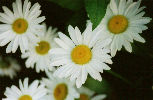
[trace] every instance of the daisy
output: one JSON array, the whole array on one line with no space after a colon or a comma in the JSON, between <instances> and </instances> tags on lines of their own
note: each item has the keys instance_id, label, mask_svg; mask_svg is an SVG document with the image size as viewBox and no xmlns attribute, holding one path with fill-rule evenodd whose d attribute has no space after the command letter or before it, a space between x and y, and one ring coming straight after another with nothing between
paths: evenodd
<instances>
[{"instance_id":1,"label":"daisy","mask_svg":"<svg viewBox=\"0 0 153 100\"><path fill-rule=\"evenodd\" d=\"M141 31L148 29L146 25L145 24L149 23L151 20L151 18L147 17L143 17L145 13L143 10L146 7L140 7L141 0L137 1L138 2L133 2L133 0L111 0L110 3L107 8L106 14L101 23L99 26L100 30L102 29L103 31L101 32L102 38L112 38L112 41L110 45L111 51L111 55L114 56L116 55L116 52L121 50L121 49L123 45L128 52L132 52L132 47L130 43L133 43L133 39L134 40L144 43L146 41L138 34L141 33L143 32Z\"/></svg>"},{"instance_id":2,"label":"daisy","mask_svg":"<svg viewBox=\"0 0 153 100\"><path fill-rule=\"evenodd\" d=\"M21 79L19 82L19 88L13 85L12 84L11 88L8 88L7 86L5 93L3 94L7 97L5 98L1 99L3 100L40 100L40 98L44 97L46 95L47 91L44 86L45 85L39 85L39 81L37 80L36 80L32 83L29 85L28 84L28 78L25 78L22 84Z\"/></svg>"},{"instance_id":3,"label":"daisy","mask_svg":"<svg viewBox=\"0 0 153 100\"><path fill-rule=\"evenodd\" d=\"M33 68L36 63L36 71L38 72L50 69L51 71L53 67L50 67L50 62L49 53L48 51L52 48L57 47L56 44L53 39L58 35L55 34L57 29L52 29L52 27L49 27L48 31L47 28L45 24L43 24L44 28L42 32L42 36L37 37L39 38L39 42L37 44L39 45L30 45L30 46L29 50L22 54L22 58L29 58L26 61L26 66L27 68L31 67Z\"/></svg>"},{"instance_id":4,"label":"daisy","mask_svg":"<svg viewBox=\"0 0 153 100\"><path fill-rule=\"evenodd\" d=\"M0 76L9 76L12 80L15 75L16 77L16 72L20 71L20 67L16 60L10 57L4 58L2 60L2 57L0 57Z\"/></svg>"},{"instance_id":5,"label":"daisy","mask_svg":"<svg viewBox=\"0 0 153 100\"><path fill-rule=\"evenodd\" d=\"M40 30L42 29L42 25L38 24L45 20L45 17L39 17L39 16L41 13L40 7L42 7L37 3L35 3L32 7L30 2L27 0L25 0L23 6L21 0L15 0L17 1L12 4L13 8L13 13L11 10L4 6L2 7L4 11L4 13L0 13L0 22L4 23L2 24L0 24L0 46L4 46L4 45L8 44L7 48L6 49L6 53L10 53L12 51L14 54L19 46L22 53L23 52L28 49L29 43L33 42L34 44L37 40L36 35L38 35L39 31Z\"/></svg>"},{"instance_id":6,"label":"daisy","mask_svg":"<svg viewBox=\"0 0 153 100\"><path fill-rule=\"evenodd\" d=\"M99 35L100 31L96 33L93 31L92 30L92 24L90 23L85 30L82 35L78 27L75 27L75 29L71 26L68 27L69 34L71 38L71 39L65 35L63 33L59 32L59 37L61 38L55 38L55 42L62 48L57 48L51 49L50 53L51 55L51 66L58 66L63 65L57 69L54 74L54 75L59 77L61 78L66 77L64 78L69 77L71 81L76 79L76 83L77 87L81 87L82 84L84 84L87 78L88 73L95 79L101 81L102 81L102 76L101 78L100 71L102 74L103 70L110 70L110 67L105 63L112 64L111 57L111 56L107 54L111 51L110 50L104 47L107 46L111 41L111 39L109 39L98 41L99 39Z\"/></svg>"},{"instance_id":7,"label":"daisy","mask_svg":"<svg viewBox=\"0 0 153 100\"><path fill-rule=\"evenodd\" d=\"M82 87L78 89L79 94L80 92L80 96L79 100L102 100L107 97L105 96L107 95L102 94L94 96L92 96L96 93L93 91L92 91L89 89L85 87Z\"/></svg>"},{"instance_id":8,"label":"daisy","mask_svg":"<svg viewBox=\"0 0 153 100\"><path fill-rule=\"evenodd\" d=\"M75 86L74 82L71 82L66 79L63 79L56 77L53 76L52 73L47 73L48 78L43 78L42 80L42 84L44 84L48 90L48 94L45 98L45 100L74 100L74 98L78 98L79 96L79 95L76 90L75 87Z\"/></svg>"}]
</instances>

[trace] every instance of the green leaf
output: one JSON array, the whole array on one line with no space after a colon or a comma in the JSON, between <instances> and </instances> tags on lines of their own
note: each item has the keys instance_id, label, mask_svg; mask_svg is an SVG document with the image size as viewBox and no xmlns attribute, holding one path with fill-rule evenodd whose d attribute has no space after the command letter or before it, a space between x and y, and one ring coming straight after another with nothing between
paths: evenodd
<instances>
[{"instance_id":1,"label":"green leaf","mask_svg":"<svg viewBox=\"0 0 153 100\"><path fill-rule=\"evenodd\" d=\"M103 77L103 80L101 82L93 79L94 78L89 77L86 82L85 85L86 87L94 91L95 91L95 92L100 94L101 93L105 93L109 94L111 91L111 89L109 84Z\"/></svg>"},{"instance_id":2,"label":"green leaf","mask_svg":"<svg viewBox=\"0 0 153 100\"><path fill-rule=\"evenodd\" d=\"M107 6L108 0L85 0L85 4L86 10L92 23L93 23L93 28L94 28L100 23L106 12L106 8Z\"/></svg>"},{"instance_id":3,"label":"green leaf","mask_svg":"<svg viewBox=\"0 0 153 100\"><path fill-rule=\"evenodd\" d=\"M51 1L63 7L63 8L67 8L71 10L75 10L73 11L81 9L83 6L83 0L48 0Z\"/></svg>"}]
</instances>

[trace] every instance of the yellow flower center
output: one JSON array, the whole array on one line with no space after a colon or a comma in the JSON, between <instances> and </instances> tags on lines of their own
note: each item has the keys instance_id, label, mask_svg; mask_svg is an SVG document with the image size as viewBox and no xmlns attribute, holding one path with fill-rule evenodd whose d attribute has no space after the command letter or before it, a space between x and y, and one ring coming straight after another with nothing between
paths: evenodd
<instances>
[{"instance_id":1,"label":"yellow flower center","mask_svg":"<svg viewBox=\"0 0 153 100\"><path fill-rule=\"evenodd\" d=\"M77 64L78 64L82 65L87 63L91 60L92 56L91 50L88 46L84 45L80 45L76 46L72 51L71 54L72 61L76 63Z\"/></svg>"},{"instance_id":2,"label":"yellow flower center","mask_svg":"<svg viewBox=\"0 0 153 100\"><path fill-rule=\"evenodd\" d=\"M24 95L22 96L17 100L32 100L32 97L28 95Z\"/></svg>"},{"instance_id":3,"label":"yellow flower center","mask_svg":"<svg viewBox=\"0 0 153 100\"><path fill-rule=\"evenodd\" d=\"M63 83L58 85L57 85L55 89L54 90L54 94L53 92L55 100L65 100L65 99L67 96L68 90L67 86Z\"/></svg>"},{"instance_id":4,"label":"yellow flower center","mask_svg":"<svg viewBox=\"0 0 153 100\"><path fill-rule=\"evenodd\" d=\"M115 15L117 16L114 16L110 19L108 23L108 27L109 31L115 34L118 34L123 32L126 31L126 30L128 26L128 20L125 16L119 15Z\"/></svg>"},{"instance_id":5,"label":"yellow flower center","mask_svg":"<svg viewBox=\"0 0 153 100\"><path fill-rule=\"evenodd\" d=\"M12 25L13 30L18 34L22 34L26 32L28 27L28 22L24 19L20 18L15 21L14 22Z\"/></svg>"},{"instance_id":6,"label":"yellow flower center","mask_svg":"<svg viewBox=\"0 0 153 100\"><path fill-rule=\"evenodd\" d=\"M78 100L91 100L88 98L90 97L85 94L80 94L80 99Z\"/></svg>"},{"instance_id":7,"label":"yellow flower center","mask_svg":"<svg viewBox=\"0 0 153 100\"><path fill-rule=\"evenodd\" d=\"M49 43L45 41L42 41L37 44L39 45L35 47L36 52L41 55L47 54L50 49L50 44Z\"/></svg>"}]
</instances>

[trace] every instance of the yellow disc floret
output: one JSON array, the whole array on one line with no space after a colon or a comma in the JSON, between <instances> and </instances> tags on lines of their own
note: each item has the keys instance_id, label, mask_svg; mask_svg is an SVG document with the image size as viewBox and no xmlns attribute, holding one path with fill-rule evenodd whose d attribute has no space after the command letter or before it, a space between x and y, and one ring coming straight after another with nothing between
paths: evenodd
<instances>
[{"instance_id":1,"label":"yellow disc floret","mask_svg":"<svg viewBox=\"0 0 153 100\"><path fill-rule=\"evenodd\" d=\"M15 20L13 24L12 23L12 27L15 33L16 32L18 34L22 34L26 32L28 27L28 22L24 19L20 18L16 20Z\"/></svg>"},{"instance_id":2,"label":"yellow disc floret","mask_svg":"<svg viewBox=\"0 0 153 100\"><path fill-rule=\"evenodd\" d=\"M68 93L68 89L66 85L67 84L62 83L62 84L57 85L55 89L54 88L54 93L53 93L55 100L65 100L65 98L66 98Z\"/></svg>"},{"instance_id":3,"label":"yellow disc floret","mask_svg":"<svg viewBox=\"0 0 153 100\"><path fill-rule=\"evenodd\" d=\"M32 97L28 95L24 95L22 96L17 100L32 100Z\"/></svg>"},{"instance_id":4,"label":"yellow disc floret","mask_svg":"<svg viewBox=\"0 0 153 100\"><path fill-rule=\"evenodd\" d=\"M126 30L128 26L128 20L125 16L119 15L115 15L117 16L114 16L110 19L108 23L108 27L109 31L115 34L119 34L125 31L126 31Z\"/></svg>"},{"instance_id":5,"label":"yellow disc floret","mask_svg":"<svg viewBox=\"0 0 153 100\"><path fill-rule=\"evenodd\" d=\"M37 44L39 45L35 47L36 52L41 55L47 54L50 49L50 44L46 41L42 41Z\"/></svg>"},{"instance_id":6,"label":"yellow disc floret","mask_svg":"<svg viewBox=\"0 0 153 100\"><path fill-rule=\"evenodd\" d=\"M71 54L71 58L74 63L82 65L87 63L91 60L92 56L91 50L88 46L84 45L80 45L76 46L72 51Z\"/></svg>"},{"instance_id":7,"label":"yellow disc floret","mask_svg":"<svg viewBox=\"0 0 153 100\"><path fill-rule=\"evenodd\" d=\"M90 97L85 94L80 94L80 99L78 100L91 100L88 98Z\"/></svg>"}]
</instances>

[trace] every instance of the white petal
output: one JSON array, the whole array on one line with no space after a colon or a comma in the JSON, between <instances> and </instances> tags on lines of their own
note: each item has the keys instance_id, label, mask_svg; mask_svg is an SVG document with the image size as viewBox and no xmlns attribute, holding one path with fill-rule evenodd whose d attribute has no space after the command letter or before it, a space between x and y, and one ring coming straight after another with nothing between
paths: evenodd
<instances>
[{"instance_id":1,"label":"white petal","mask_svg":"<svg viewBox=\"0 0 153 100\"><path fill-rule=\"evenodd\" d=\"M14 16L11 10L9 9L5 6L2 7L4 11L10 18L14 18Z\"/></svg>"},{"instance_id":2,"label":"white petal","mask_svg":"<svg viewBox=\"0 0 153 100\"><path fill-rule=\"evenodd\" d=\"M19 43L19 36L16 36L13 44L12 51L14 53L15 53L18 47Z\"/></svg>"},{"instance_id":3,"label":"white petal","mask_svg":"<svg viewBox=\"0 0 153 100\"><path fill-rule=\"evenodd\" d=\"M133 11L134 9L135 11L135 7L137 3L135 2L131 4L126 10L124 14L126 16L131 16L131 15Z\"/></svg>"},{"instance_id":4,"label":"white petal","mask_svg":"<svg viewBox=\"0 0 153 100\"><path fill-rule=\"evenodd\" d=\"M49 52L51 55L55 54L59 55L58 54L60 55L61 54L68 54L68 53L65 49L59 48L54 48L49 51Z\"/></svg>"},{"instance_id":5,"label":"white petal","mask_svg":"<svg viewBox=\"0 0 153 100\"><path fill-rule=\"evenodd\" d=\"M60 59L62 60L57 60L51 63L50 66L58 66L69 63L70 61L67 59Z\"/></svg>"},{"instance_id":6,"label":"white petal","mask_svg":"<svg viewBox=\"0 0 153 100\"><path fill-rule=\"evenodd\" d=\"M29 13L29 10L31 6L31 2L27 2L29 1L27 0L24 1L23 10L24 18L27 18Z\"/></svg>"},{"instance_id":7,"label":"white petal","mask_svg":"<svg viewBox=\"0 0 153 100\"><path fill-rule=\"evenodd\" d=\"M75 29L70 25L68 27L68 31L71 38L73 42L77 45L79 45L78 41L77 40Z\"/></svg>"},{"instance_id":8,"label":"white petal","mask_svg":"<svg viewBox=\"0 0 153 100\"><path fill-rule=\"evenodd\" d=\"M119 14L123 15L122 14L124 13L126 5L126 0L120 0L119 6L118 10L119 8Z\"/></svg>"},{"instance_id":9,"label":"white petal","mask_svg":"<svg viewBox=\"0 0 153 100\"><path fill-rule=\"evenodd\" d=\"M88 65L87 68L86 68L91 77L92 77L97 80L102 81L102 78L99 72L98 72L91 67L91 65Z\"/></svg>"},{"instance_id":10,"label":"white petal","mask_svg":"<svg viewBox=\"0 0 153 100\"><path fill-rule=\"evenodd\" d=\"M98 96L94 96L91 100L102 100L106 98L106 95L96 95Z\"/></svg>"},{"instance_id":11,"label":"white petal","mask_svg":"<svg viewBox=\"0 0 153 100\"><path fill-rule=\"evenodd\" d=\"M79 29L77 28L79 27L75 27L75 31L77 40L79 44L82 44L83 40L83 38Z\"/></svg>"},{"instance_id":12,"label":"white petal","mask_svg":"<svg viewBox=\"0 0 153 100\"><path fill-rule=\"evenodd\" d=\"M96 33L92 33L93 35L90 41L89 46L90 48L94 46L96 42L100 39L100 34L102 30L100 30Z\"/></svg>"},{"instance_id":13,"label":"white petal","mask_svg":"<svg viewBox=\"0 0 153 100\"><path fill-rule=\"evenodd\" d=\"M0 31L8 31L11 27L11 25L5 24L0 24ZM1 33L0 32L0 34L1 34Z\"/></svg>"},{"instance_id":14,"label":"white petal","mask_svg":"<svg viewBox=\"0 0 153 100\"><path fill-rule=\"evenodd\" d=\"M139 34L134 34L134 38L135 40L140 42L145 43L144 37L143 39Z\"/></svg>"},{"instance_id":15,"label":"white petal","mask_svg":"<svg viewBox=\"0 0 153 100\"><path fill-rule=\"evenodd\" d=\"M12 50L13 45L14 41L11 41L8 45L6 49L6 53L10 53Z\"/></svg>"},{"instance_id":16,"label":"white petal","mask_svg":"<svg viewBox=\"0 0 153 100\"><path fill-rule=\"evenodd\" d=\"M20 18L18 11L16 3L14 3L12 4L13 8L14 16L18 18L19 16Z\"/></svg>"},{"instance_id":17,"label":"white petal","mask_svg":"<svg viewBox=\"0 0 153 100\"><path fill-rule=\"evenodd\" d=\"M117 5L115 1L116 0L111 0L110 5L110 7L114 14L117 15L118 14L118 10Z\"/></svg>"},{"instance_id":18,"label":"white petal","mask_svg":"<svg viewBox=\"0 0 153 100\"><path fill-rule=\"evenodd\" d=\"M28 47L29 43L27 37L22 36L21 38L22 38L24 48L27 50L28 50Z\"/></svg>"},{"instance_id":19,"label":"white petal","mask_svg":"<svg viewBox=\"0 0 153 100\"><path fill-rule=\"evenodd\" d=\"M87 45L89 45L89 43L92 37L92 23L89 23L89 24L85 30L82 35L83 35L83 43Z\"/></svg>"},{"instance_id":20,"label":"white petal","mask_svg":"<svg viewBox=\"0 0 153 100\"><path fill-rule=\"evenodd\" d=\"M108 46L112 41L113 40L109 38L104 40L99 40L96 44L94 48L102 48Z\"/></svg>"},{"instance_id":21,"label":"white petal","mask_svg":"<svg viewBox=\"0 0 153 100\"><path fill-rule=\"evenodd\" d=\"M23 17L22 8L22 4L21 0L16 0L17 9L20 16Z\"/></svg>"},{"instance_id":22,"label":"white petal","mask_svg":"<svg viewBox=\"0 0 153 100\"><path fill-rule=\"evenodd\" d=\"M87 78L88 72L87 74L86 67L84 66L82 66L82 79L81 79L83 84L84 84Z\"/></svg>"},{"instance_id":23,"label":"white petal","mask_svg":"<svg viewBox=\"0 0 153 100\"><path fill-rule=\"evenodd\" d=\"M111 56L114 57L116 55L117 49L114 43L116 42L112 42L111 47Z\"/></svg>"},{"instance_id":24,"label":"white petal","mask_svg":"<svg viewBox=\"0 0 153 100\"><path fill-rule=\"evenodd\" d=\"M56 38L54 39L57 44L64 49L70 49L70 47L62 40L58 38Z\"/></svg>"},{"instance_id":25,"label":"white petal","mask_svg":"<svg viewBox=\"0 0 153 100\"><path fill-rule=\"evenodd\" d=\"M64 34L60 32L58 34L61 39L68 45L73 48L75 45L69 37L68 37Z\"/></svg>"},{"instance_id":26,"label":"white petal","mask_svg":"<svg viewBox=\"0 0 153 100\"><path fill-rule=\"evenodd\" d=\"M124 44L125 49L129 52L131 53L132 52L132 48L131 44L127 41L125 39L123 46Z\"/></svg>"},{"instance_id":27,"label":"white petal","mask_svg":"<svg viewBox=\"0 0 153 100\"><path fill-rule=\"evenodd\" d=\"M2 19L3 19L5 23L6 20L6 23L11 24L12 24L12 20L11 19L13 18L11 18L5 14L4 13L0 13L1 20ZM3 22L3 21L2 20L2 22Z\"/></svg>"}]
</instances>

